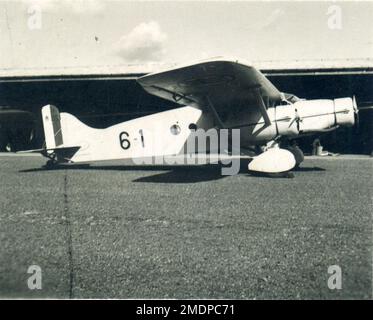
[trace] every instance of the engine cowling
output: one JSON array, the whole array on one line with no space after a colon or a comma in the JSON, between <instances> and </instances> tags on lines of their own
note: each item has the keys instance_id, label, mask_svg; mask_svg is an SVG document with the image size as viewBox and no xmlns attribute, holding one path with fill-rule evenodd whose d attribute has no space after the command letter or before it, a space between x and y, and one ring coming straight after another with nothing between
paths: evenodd
<instances>
[{"instance_id":1,"label":"engine cowling","mask_svg":"<svg viewBox=\"0 0 373 320\"><path fill-rule=\"evenodd\" d=\"M333 129L339 126L350 126L354 125L354 104L352 98L338 98L340 99L328 100L327 99L313 100L299 101L294 104L296 110L299 118L299 133L305 133L320 132Z\"/></svg>"},{"instance_id":2,"label":"engine cowling","mask_svg":"<svg viewBox=\"0 0 373 320\"><path fill-rule=\"evenodd\" d=\"M334 109L336 125L353 126L355 123L355 113L357 113L357 108L356 104L352 98L340 98L338 99L334 99Z\"/></svg>"},{"instance_id":3,"label":"engine cowling","mask_svg":"<svg viewBox=\"0 0 373 320\"><path fill-rule=\"evenodd\" d=\"M258 144L267 142L272 140L279 136L290 137L294 137L303 134L310 134L320 132L324 132L336 129L339 126L352 126L355 122L355 115L357 112L356 104L352 98L340 98L336 99L299 100L292 104L281 105L267 109L267 114L272 124L266 125L263 118L259 119L256 125L248 128L249 142Z\"/></svg>"}]
</instances>

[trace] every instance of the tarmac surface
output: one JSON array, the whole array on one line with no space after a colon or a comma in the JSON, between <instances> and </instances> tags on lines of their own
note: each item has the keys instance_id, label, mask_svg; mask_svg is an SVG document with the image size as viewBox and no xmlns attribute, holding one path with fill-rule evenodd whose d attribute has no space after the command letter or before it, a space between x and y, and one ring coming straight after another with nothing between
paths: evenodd
<instances>
[{"instance_id":1,"label":"tarmac surface","mask_svg":"<svg viewBox=\"0 0 373 320\"><path fill-rule=\"evenodd\" d=\"M0 298L222 298L245 299L339 299L372 298L372 232L373 158L353 156L349 157L307 158L293 179L252 176L243 172L234 176L221 176L218 165L183 167L146 167L122 166L120 162L46 170L40 168L46 160L38 156L0 155ZM328 289L328 266L339 265L342 271L342 289ZM31 265L40 265L42 277L42 289L29 290L27 283L30 276L27 271Z\"/></svg>"}]
</instances>

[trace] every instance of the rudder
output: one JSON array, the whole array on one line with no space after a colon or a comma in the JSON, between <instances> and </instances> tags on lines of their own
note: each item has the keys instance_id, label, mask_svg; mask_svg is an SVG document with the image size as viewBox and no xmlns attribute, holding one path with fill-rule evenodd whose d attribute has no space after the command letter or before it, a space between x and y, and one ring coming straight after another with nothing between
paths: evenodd
<instances>
[{"instance_id":1,"label":"rudder","mask_svg":"<svg viewBox=\"0 0 373 320\"><path fill-rule=\"evenodd\" d=\"M42 117L44 132L45 137L46 149L53 149L63 145L63 138L61 126L61 119L59 111L55 106L51 105L47 105L42 108Z\"/></svg>"}]
</instances>

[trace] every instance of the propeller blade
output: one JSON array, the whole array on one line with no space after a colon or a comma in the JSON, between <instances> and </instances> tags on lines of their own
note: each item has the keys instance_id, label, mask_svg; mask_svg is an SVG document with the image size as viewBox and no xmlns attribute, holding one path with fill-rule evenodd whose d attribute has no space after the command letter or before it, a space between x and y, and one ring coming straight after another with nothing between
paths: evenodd
<instances>
[{"instance_id":1,"label":"propeller blade","mask_svg":"<svg viewBox=\"0 0 373 320\"><path fill-rule=\"evenodd\" d=\"M295 121L297 123L297 127L299 131L299 125L301 121L302 123L302 120L298 113L296 109L295 110L295 114L294 118L290 121L289 126L290 127L292 126Z\"/></svg>"},{"instance_id":2,"label":"propeller blade","mask_svg":"<svg viewBox=\"0 0 373 320\"><path fill-rule=\"evenodd\" d=\"M355 119L356 133L359 133L360 122L359 117L359 110L357 104L356 97L354 94L352 99L353 101L354 117Z\"/></svg>"},{"instance_id":3,"label":"propeller blade","mask_svg":"<svg viewBox=\"0 0 373 320\"><path fill-rule=\"evenodd\" d=\"M297 117L295 117L290 121L289 126L290 128L296 120L297 122Z\"/></svg>"},{"instance_id":4,"label":"propeller blade","mask_svg":"<svg viewBox=\"0 0 373 320\"><path fill-rule=\"evenodd\" d=\"M354 94L352 99L353 101L353 107L355 112L358 112L359 111L357 105L356 97Z\"/></svg>"},{"instance_id":5,"label":"propeller blade","mask_svg":"<svg viewBox=\"0 0 373 320\"><path fill-rule=\"evenodd\" d=\"M367 106L363 107L359 107L358 109L359 113L360 111L371 110L373 109L373 106Z\"/></svg>"}]
</instances>

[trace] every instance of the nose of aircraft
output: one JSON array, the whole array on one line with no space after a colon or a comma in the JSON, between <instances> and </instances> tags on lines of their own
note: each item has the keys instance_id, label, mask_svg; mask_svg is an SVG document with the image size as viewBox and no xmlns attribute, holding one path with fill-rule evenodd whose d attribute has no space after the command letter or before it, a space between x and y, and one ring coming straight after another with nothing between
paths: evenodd
<instances>
[{"instance_id":1,"label":"nose of aircraft","mask_svg":"<svg viewBox=\"0 0 373 320\"><path fill-rule=\"evenodd\" d=\"M357 124L358 115L358 111L355 97L351 98L344 98L334 99L334 109L335 119L336 125L351 126L353 126L356 122Z\"/></svg>"}]
</instances>

